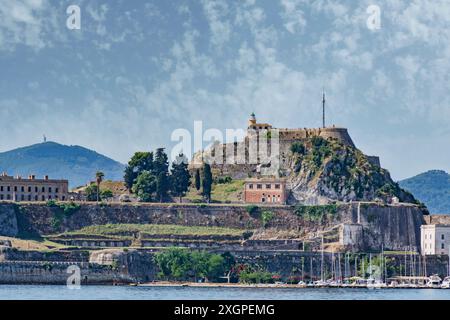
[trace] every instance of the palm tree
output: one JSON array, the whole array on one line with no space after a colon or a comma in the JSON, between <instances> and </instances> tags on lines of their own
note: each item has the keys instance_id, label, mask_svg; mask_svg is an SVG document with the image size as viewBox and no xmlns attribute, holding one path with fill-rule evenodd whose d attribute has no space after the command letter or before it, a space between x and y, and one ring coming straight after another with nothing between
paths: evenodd
<instances>
[{"instance_id":1,"label":"palm tree","mask_svg":"<svg viewBox=\"0 0 450 320\"><path fill-rule=\"evenodd\" d=\"M99 202L100 186L101 182L103 181L104 173L100 171L97 171L96 174L97 193L97 203Z\"/></svg>"}]
</instances>

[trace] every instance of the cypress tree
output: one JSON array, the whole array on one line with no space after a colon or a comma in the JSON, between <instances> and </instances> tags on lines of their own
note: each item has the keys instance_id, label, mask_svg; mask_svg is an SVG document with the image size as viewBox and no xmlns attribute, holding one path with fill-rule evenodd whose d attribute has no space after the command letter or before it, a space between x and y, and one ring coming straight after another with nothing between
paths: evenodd
<instances>
[{"instance_id":1,"label":"cypress tree","mask_svg":"<svg viewBox=\"0 0 450 320\"><path fill-rule=\"evenodd\" d=\"M199 191L201 187L201 186L200 170L196 169L195 176L195 187L197 191Z\"/></svg>"},{"instance_id":2,"label":"cypress tree","mask_svg":"<svg viewBox=\"0 0 450 320\"><path fill-rule=\"evenodd\" d=\"M209 164L205 163L203 169L203 177L202 181L203 191L203 195L207 201L209 204L211 200L211 192L213 179L212 176L211 168Z\"/></svg>"},{"instance_id":3,"label":"cypress tree","mask_svg":"<svg viewBox=\"0 0 450 320\"><path fill-rule=\"evenodd\" d=\"M187 158L181 153L177 158L172 164L171 175L171 191L174 196L178 196L181 204L182 201L182 197L185 195L189 188L191 176L188 169Z\"/></svg>"}]
</instances>

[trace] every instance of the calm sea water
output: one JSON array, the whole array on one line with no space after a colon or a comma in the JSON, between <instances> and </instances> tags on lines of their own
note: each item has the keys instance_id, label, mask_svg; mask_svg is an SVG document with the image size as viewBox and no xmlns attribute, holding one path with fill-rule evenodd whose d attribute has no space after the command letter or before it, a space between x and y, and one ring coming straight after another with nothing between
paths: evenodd
<instances>
[{"instance_id":1,"label":"calm sea water","mask_svg":"<svg viewBox=\"0 0 450 320\"><path fill-rule=\"evenodd\" d=\"M284 289L262 288L203 288L181 287L141 287L119 286L84 286L80 289L69 289L64 286L10 285L0 285L0 300L15 299L24 300L74 300L107 300L111 299L118 300L158 300L162 299L171 300L254 300L275 300L279 299L300 300L322 300L326 299L345 300L407 300L411 299L428 300L450 300L450 290L436 289L362 289L322 288Z\"/></svg>"}]
</instances>

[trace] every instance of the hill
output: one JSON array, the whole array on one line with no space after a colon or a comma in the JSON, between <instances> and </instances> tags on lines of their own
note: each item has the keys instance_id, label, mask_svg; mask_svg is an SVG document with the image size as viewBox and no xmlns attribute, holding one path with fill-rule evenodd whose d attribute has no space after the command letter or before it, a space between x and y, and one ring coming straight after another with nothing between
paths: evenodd
<instances>
[{"instance_id":1,"label":"hill","mask_svg":"<svg viewBox=\"0 0 450 320\"><path fill-rule=\"evenodd\" d=\"M287 159L289 165L288 180L292 187L292 195L296 201L308 204L323 204L333 200L349 202L354 201L367 201L382 200L389 203L395 195L402 202L413 203L417 202L413 195L401 188L397 183L392 180L388 171L371 162L369 158L354 146L346 145L335 139L324 139L320 137L313 137L300 140L291 144L291 152Z\"/></svg>"},{"instance_id":2,"label":"hill","mask_svg":"<svg viewBox=\"0 0 450 320\"><path fill-rule=\"evenodd\" d=\"M112 180L122 180L123 177L124 165L118 162L96 152L80 146L69 146L60 144L53 142L45 142L0 153L0 172L5 172L9 175L19 175L23 177L27 177L32 174L40 177L47 175L51 178L57 179L61 178L69 180L70 188L83 185L94 179L96 171L102 171L105 175L105 179Z\"/></svg>"},{"instance_id":3,"label":"hill","mask_svg":"<svg viewBox=\"0 0 450 320\"><path fill-rule=\"evenodd\" d=\"M399 182L400 185L405 189L413 193L416 198L425 203L431 213L438 214L444 214L442 213L450 214L450 176L447 172L440 170L433 170L426 172Z\"/></svg>"}]
</instances>

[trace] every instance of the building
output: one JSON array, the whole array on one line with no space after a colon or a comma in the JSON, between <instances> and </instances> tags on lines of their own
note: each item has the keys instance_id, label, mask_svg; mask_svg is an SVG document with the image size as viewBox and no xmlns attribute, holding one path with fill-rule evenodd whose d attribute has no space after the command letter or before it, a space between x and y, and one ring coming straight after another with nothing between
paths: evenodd
<instances>
[{"instance_id":1,"label":"building","mask_svg":"<svg viewBox=\"0 0 450 320\"><path fill-rule=\"evenodd\" d=\"M0 174L0 201L38 201L57 200L64 201L68 199L68 180L53 180L46 176L42 179L37 179L33 174L26 179L19 176L15 177L9 176L5 173Z\"/></svg>"},{"instance_id":2,"label":"building","mask_svg":"<svg viewBox=\"0 0 450 320\"><path fill-rule=\"evenodd\" d=\"M450 225L438 224L428 224L421 226L421 250L423 255L449 254L450 246Z\"/></svg>"},{"instance_id":3,"label":"building","mask_svg":"<svg viewBox=\"0 0 450 320\"><path fill-rule=\"evenodd\" d=\"M246 179L244 186L244 201L247 203L256 203L279 204L286 204L288 194L286 188L286 182L284 179L268 178L262 178L258 179Z\"/></svg>"}]
</instances>

